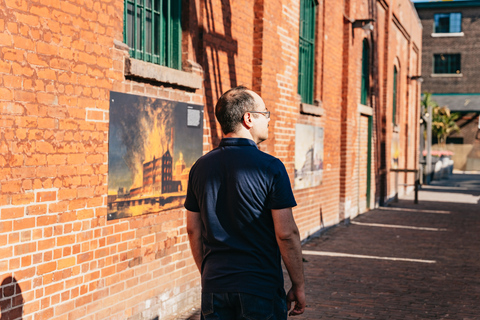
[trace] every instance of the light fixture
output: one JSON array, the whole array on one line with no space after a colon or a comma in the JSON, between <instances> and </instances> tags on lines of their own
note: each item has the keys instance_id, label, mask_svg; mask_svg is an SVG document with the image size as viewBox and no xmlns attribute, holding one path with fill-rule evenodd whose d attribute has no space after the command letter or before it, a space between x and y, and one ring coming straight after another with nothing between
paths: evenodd
<instances>
[{"instance_id":1,"label":"light fixture","mask_svg":"<svg viewBox=\"0 0 480 320\"><path fill-rule=\"evenodd\" d=\"M352 24L352 27L355 28L361 28L365 31L373 31L374 28L373 23L376 20L372 19L361 19L357 20L354 20Z\"/></svg>"},{"instance_id":2,"label":"light fixture","mask_svg":"<svg viewBox=\"0 0 480 320\"><path fill-rule=\"evenodd\" d=\"M417 82L422 83L424 79L423 78L421 75L416 75L418 76L409 76L408 78L413 81L419 81Z\"/></svg>"}]
</instances>

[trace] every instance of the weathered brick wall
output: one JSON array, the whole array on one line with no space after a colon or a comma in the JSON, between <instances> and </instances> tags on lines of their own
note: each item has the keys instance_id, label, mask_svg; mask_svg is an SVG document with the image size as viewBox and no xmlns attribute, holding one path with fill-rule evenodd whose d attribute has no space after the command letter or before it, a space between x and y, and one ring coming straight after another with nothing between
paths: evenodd
<instances>
[{"instance_id":1,"label":"weathered brick wall","mask_svg":"<svg viewBox=\"0 0 480 320\"><path fill-rule=\"evenodd\" d=\"M123 41L123 1L97 2L51 1L47 2L3 1L0 16L0 51L1 175L0 273L3 279L9 276L12 281L1 285L4 295L0 296L2 315L14 316L11 310L22 308L23 319L144 318L162 317L190 306L198 299L199 276L188 249L184 210L174 210L127 219L107 221L106 215L109 101L109 91L116 91L186 102L203 103L203 91L188 91L124 79L125 49L113 43ZM186 40L184 47L193 46Z\"/></svg>"},{"instance_id":2,"label":"weathered brick wall","mask_svg":"<svg viewBox=\"0 0 480 320\"><path fill-rule=\"evenodd\" d=\"M314 99L320 102L323 116L301 114L297 92L299 13L299 1L182 1L182 58L185 72L203 77L203 87L195 90L125 75L125 64L129 51L123 44L123 0L95 2L3 0L0 15L0 273L2 283L0 299L2 314L23 315L23 319L140 319L167 318L198 303L200 285L198 272L190 254L185 227L185 210L178 209L107 222L108 147L110 91L205 105L203 148L205 153L217 145L222 134L214 115L214 106L219 96L230 87L243 84L260 93L272 115L268 140L260 148L284 161L293 183L296 123L324 128L324 179L320 186L294 191L298 204L294 212L303 239L319 230L365 210L365 116L359 115L362 40L369 35L359 28L353 31L343 13L354 19L367 18L366 1L354 0L343 2L322 0L317 7L317 25ZM372 198L379 199L378 163L390 163L392 71L397 55L402 66L416 66L420 32L415 15L406 1L377 2L377 19L378 95L373 100L374 135L372 173ZM401 121L402 147L409 160L416 146L407 138L415 135L417 116L412 106L418 94L407 81L408 70L401 71ZM410 38L409 42L393 23L393 11ZM386 145L386 152L381 153L380 143Z\"/></svg>"},{"instance_id":3,"label":"weathered brick wall","mask_svg":"<svg viewBox=\"0 0 480 320\"><path fill-rule=\"evenodd\" d=\"M385 33L379 33L378 37L381 39L379 49L379 68L381 72L379 92L379 112L382 116L375 118L377 130L381 129L382 133L376 135L381 138L377 141L377 149L382 153L376 161L380 166L381 171L385 172L386 180L381 181L381 175L377 175L377 195L379 199L383 195L385 202L395 196L395 174L390 172L392 165L392 140L394 136L398 136L400 148L400 153L398 167L404 169L411 165L408 169L415 169L418 165L416 160L410 163L408 159L418 157L418 142L408 141L409 137L417 137L419 106L418 100L417 81L412 81L407 77L417 75L420 70L420 60L418 56L421 51L421 25L411 3L403 0L385 2L379 1L377 7L377 16L379 21L379 28L385 29ZM397 126L393 125L392 119L393 105L393 65L397 66L398 73L397 78ZM412 174L399 174L400 183L413 179Z\"/></svg>"}]
</instances>

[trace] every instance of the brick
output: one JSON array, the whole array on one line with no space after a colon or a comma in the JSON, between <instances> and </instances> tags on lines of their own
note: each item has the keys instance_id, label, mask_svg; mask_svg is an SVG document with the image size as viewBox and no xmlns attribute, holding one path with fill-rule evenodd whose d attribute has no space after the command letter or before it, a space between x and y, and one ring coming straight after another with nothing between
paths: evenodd
<instances>
[{"instance_id":1,"label":"brick","mask_svg":"<svg viewBox=\"0 0 480 320\"><path fill-rule=\"evenodd\" d=\"M58 262L58 264L57 269L60 270L70 267L74 266L76 262L75 257L67 257L69 258L60 259Z\"/></svg>"},{"instance_id":2,"label":"brick","mask_svg":"<svg viewBox=\"0 0 480 320\"><path fill-rule=\"evenodd\" d=\"M48 69L40 69L37 71L37 75L39 79L52 80L57 80L56 72L54 70Z\"/></svg>"},{"instance_id":3,"label":"brick","mask_svg":"<svg viewBox=\"0 0 480 320\"><path fill-rule=\"evenodd\" d=\"M94 217L94 210L92 209L85 209L83 210L79 210L77 213L77 218L78 220L89 219Z\"/></svg>"},{"instance_id":4,"label":"brick","mask_svg":"<svg viewBox=\"0 0 480 320\"><path fill-rule=\"evenodd\" d=\"M13 98L13 91L7 88L0 88L0 97L5 100L12 100Z\"/></svg>"},{"instance_id":5,"label":"brick","mask_svg":"<svg viewBox=\"0 0 480 320\"><path fill-rule=\"evenodd\" d=\"M42 154L32 154L34 155L26 156L25 159L25 165L28 166L42 166L46 164L46 155Z\"/></svg>"},{"instance_id":6,"label":"brick","mask_svg":"<svg viewBox=\"0 0 480 320\"><path fill-rule=\"evenodd\" d=\"M34 178L35 176L35 168L31 167L23 167L21 168L12 168L12 177L16 179L21 178L23 179L28 178ZM22 162L23 164L23 160L22 158Z\"/></svg>"},{"instance_id":7,"label":"brick","mask_svg":"<svg viewBox=\"0 0 480 320\"><path fill-rule=\"evenodd\" d=\"M52 239L40 240L38 243L38 250L46 250L51 249L55 247L55 240L54 238L50 238Z\"/></svg>"},{"instance_id":8,"label":"brick","mask_svg":"<svg viewBox=\"0 0 480 320\"><path fill-rule=\"evenodd\" d=\"M3 78L3 83L6 88L8 88L17 89L22 87L22 79L23 78L10 75L4 75ZM1 73L1 68L0 71Z\"/></svg>"},{"instance_id":9,"label":"brick","mask_svg":"<svg viewBox=\"0 0 480 320\"><path fill-rule=\"evenodd\" d=\"M0 112L1 114L14 115L20 115L24 114L25 110L23 106L22 105L17 103L7 102L0 101Z\"/></svg>"},{"instance_id":10,"label":"brick","mask_svg":"<svg viewBox=\"0 0 480 320\"><path fill-rule=\"evenodd\" d=\"M37 192L37 194L36 201L38 202L55 201L56 199L56 191L48 191L44 192Z\"/></svg>"},{"instance_id":11,"label":"brick","mask_svg":"<svg viewBox=\"0 0 480 320\"><path fill-rule=\"evenodd\" d=\"M38 128L41 129L52 129L56 128L56 122L54 118L42 118L38 119Z\"/></svg>"},{"instance_id":12,"label":"brick","mask_svg":"<svg viewBox=\"0 0 480 320\"><path fill-rule=\"evenodd\" d=\"M10 193L16 193L20 192L21 188L21 181L17 180L12 180L14 181L6 181L1 183L1 189L3 194Z\"/></svg>"},{"instance_id":13,"label":"brick","mask_svg":"<svg viewBox=\"0 0 480 320\"><path fill-rule=\"evenodd\" d=\"M74 244L75 242L75 236L73 235L68 235L66 236L62 236L57 238L57 246L61 246Z\"/></svg>"},{"instance_id":14,"label":"brick","mask_svg":"<svg viewBox=\"0 0 480 320\"><path fill-rule=\"evenodd\" d=\"M33 205L29 206L26 208L28 216L29 215L39 215L46 214L47 212L47 206L46 204L42 204L40 205Z\"/></svg>"},{"instance_id":15,"label":"brick","mask_svg":"<svg viewBox=\"0 0 480 320\"><path fill-rule=\"evenodd\" d=\"M12 205L25 205L35 201L35 197L33 193L28 193L24 194L20 194L12 195Z\"/></svg>"},{"instance_id":16,"label":"brick","mask_svg":"<svg viewBox=\"0 0 480 320\"><path fill-rule=\"evenodd\" d=\"M58 192L58 194L57 199L60 200L72 199L75 198L77 193L75 189L60 189Z\"/></svg>"},{"instance_id":17,"label":"brick","mask_svg":"<svg viewBox=\"0 0 480 320\"><path fill-rule=\"evenodd\" d=\"M37 223L36 223L38 227L51 225L57 223L57 216L41 216L37 218Z\"/></svg>"},{"instance_id":18,"label":"brick","mask_svg":"<svg viewBox=\"0 0 480 320\"><path fill-rule=\"evenodd\" d=\"M27 218L19 219L15 220L13 224L13 230L18 231L16 230L21 230L25 229L34 228L35 226L35 218L33 217L29 217L31 218Z\"/></svg>"},{"instance_id":19,"label":"brick","mask_svg":"<svg viewBox=\"0 0 480 320\"><path fill-rule=\"evenodd\" d=\"M37 176L40 177L44 178L47 177L55 177L56 173L56 169L54 166L50 166L48 167L37 167L36 170Z\"/></svg>"},{"instance_id":20,"label":"brick","mask_svg":"<svg viewBox=\"0 0 480 320\"><path fill-rule=\"evenodd\" d=\"M34 49L34 42L30 39L19 36L15 36L14 34L13 39L14 47L16 48L23 49L31 51Z\"/></svg>"},{"instance_id":21,"label":"brick","mask_svg":"<svg viewBox=\"0 0 480 320\"><path fill-rule=\"evenodd\" d=\"M36 274L38 275L42 275L55 271L57 266L55 265L58 264L54 261L50 262L37 266L37 269Z\"/></svg>"},{"instance_id":22,"label":"brick","mask_svg":"<svg viewBox=\"0 0 480 320\"><path fill-rule=\"evenodd\" d=\"M71 201L70 202L68 208L70 210L74 210L78 209L85 208L86 204L86 200L84 199L75 199Z\"/></svg>"},{"instance_id":23,"label":"brick","mask_svg":"<svg viewBox=\"0 0 480 320\"><path fill-rule=\"evenodd\" d=\"M12 46L13 42L12 36L8 34L4 33L0 33L0 45L5 46L7 47Z\"/></svg>"},{"instance_id":24,"label":"brick","mask_svg":"<svg viewBox=\"0 0 480 320\"><path fill-rule=\"evenodd\" d=\"M15 246L14 248L15 256L27 254L35 252L36 248L36 243L32 242L30 243L20 244Z\"/></svg>"},{"instance_id":25,"label":"brick","mask_svg":"<svg viewBox=\"0 0 480 320\"><path fill-rule=\"evenodd\" d=\"M58 105L58 98L54 94L38 92L37 95L37 99L38 103L48 105Z\"/></svg>"},{"instance_id":26,"label":"brick","mask_svg":"<svg viewBox=\"0 0 480 320\"><path fill-rule=\"evenodd\" d=\"M11 219L17 219L23 217L25 212L25 208L23 207L16 207L14 208L7 208L1 209L1 218L2 220Z\"/></svg>"}]
</instances>

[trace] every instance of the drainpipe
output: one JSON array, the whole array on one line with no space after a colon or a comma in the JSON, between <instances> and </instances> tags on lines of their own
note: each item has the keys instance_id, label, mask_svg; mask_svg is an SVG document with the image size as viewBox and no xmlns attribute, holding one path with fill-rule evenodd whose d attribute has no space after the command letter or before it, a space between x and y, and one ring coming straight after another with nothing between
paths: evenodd
<instances>
[{"instance_id":1,"label":"drainpipe","mask_svg":"<svg viewBox=\"0 0 480 320\"><path fill-rule=\"evenodd\" d=\"M426 146L427 150L426 161L426 184L429 184L431 180L432 166L432 157L431 153L432 141L432 106L430 103L427 107L427 111L428 115L427 120L427 137Z\"/></svg>"}]
</instances>

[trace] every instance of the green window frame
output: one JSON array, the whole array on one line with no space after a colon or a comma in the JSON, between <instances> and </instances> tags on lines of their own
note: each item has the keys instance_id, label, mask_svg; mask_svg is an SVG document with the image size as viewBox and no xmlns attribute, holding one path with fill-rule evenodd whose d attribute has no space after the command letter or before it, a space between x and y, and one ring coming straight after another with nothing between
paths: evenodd
<instances>
[{"instance_id":1,"label":"green window frame","mask_svg":"<svg viewBox=\"0 0 480 320\"><path fill-rule=\"evenodd\" d=\"M397 108L397 82L398 72L396 66L394 66L393 81L393 95L392 100L393 98L392 105L392 122L394 125L398 122L396 122Z\"/></svg>"},{"instance_id":2,"label":"green window frame","mask_svg":"<svg viewBox=\"0 0 480 320\"><path fill-rule=\"evenodd\" d=\"M368 105L369 95L369 77L370 73L369 58L370 57L368 40L364 38L363 42L362 55L362 63L361 86L361 90L360 103L363 105Z\"/></svg>"},{"instance_id":3,"label":"green window frame","mask_svg":"<svg viewBox=\"0 0 480 320\"><path fill-rule=\"evenodd\" d=\"M316 9L317 3L315 0L300 0L300 24L299 47L299 57L298 80L298 94L300 94L302 103L313 104L314 96L314 88L315 44Z\"/></svg>"},{"instance_id":4,"label":"green window frame","mask_svg":"<svg viewBox=\"0 0 480 320\"><path fill-rule=\"evenodd\" d=\"M130 48L129 52L131 57L137 59L157 64L176 69L181 69L181 1L177 0L125 0L124 5L124 41Z\"/></svg>"},{"instance_id":5,"label":"green window frame","mask_svg":"<svg viewBox=\"0 0 480 320\"><path fill-rule=\"evenodd\" d=\"M433 74L461 74L461 54L434 54L434 63Z\"/></svg>"}]
</instances>

